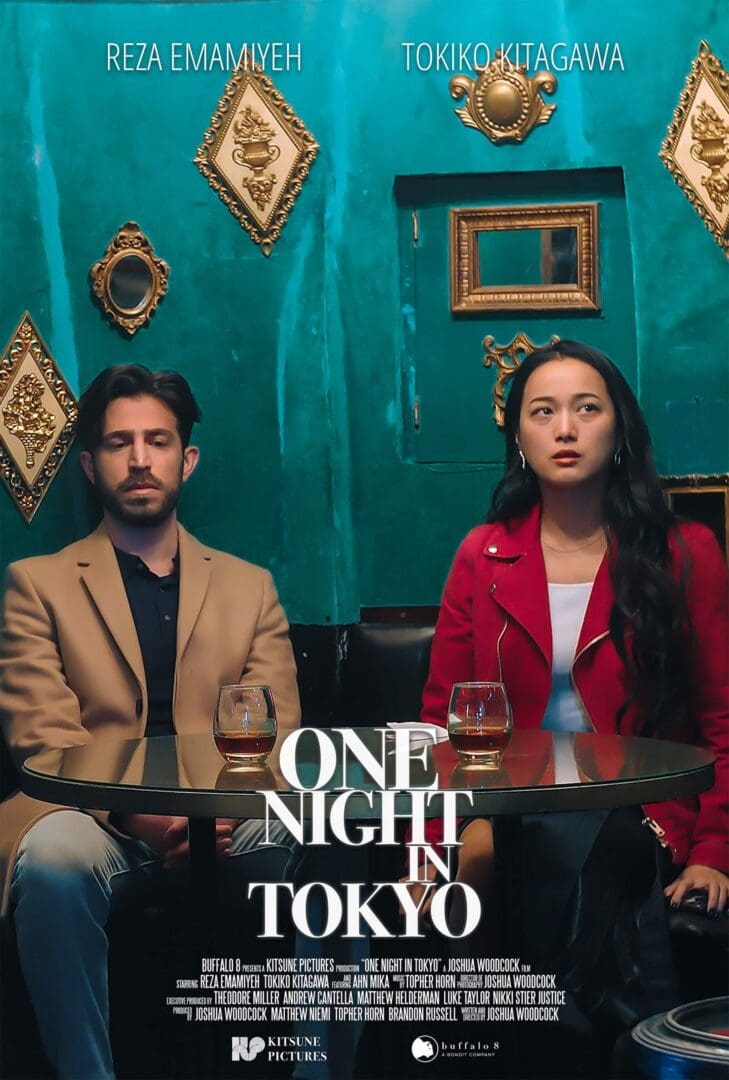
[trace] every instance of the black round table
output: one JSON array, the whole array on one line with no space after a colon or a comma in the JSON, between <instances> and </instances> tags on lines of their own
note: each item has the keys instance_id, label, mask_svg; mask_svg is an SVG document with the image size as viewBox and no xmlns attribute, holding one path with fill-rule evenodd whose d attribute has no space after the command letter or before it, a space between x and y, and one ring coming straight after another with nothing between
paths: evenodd
<instances>
[{"instance_id":1,"label":"black round table","mask_svg":"<svg viewBox=\"0 0 729 1080\"><path fill-rule=\"evenodd\" d=\"M713 785L713 757L704 750L682 743L590 733L556 733L538 730L514 732L498 770L464 768L447 740L427 749L426 763L413 762L411 789L430 787L437 776L438 789L471 791L474 813L491 816L615 807L656 802L702 792ZM285 803L298 809L300 789L285 780L279 764L280 739L263 770L243 770L227 767L209 733L119 741L105 741L44 752L27 759L22 770L22 788L27 794L51 802L83 808L181 815L193 818L265 816L265 791L276 791ZM326 785L325 803L333 801L344 787L371 793L382 788L350 754L344 763L340 728L304 730L297 743L297 773L303 789L316 784L321 748L315 730L331 741L337 756L336 770ZM394 733L386 728L353 729L377 760L386 761L386 787L394 786ZM351 799L346 813L354 819L376 818L380 812L365 799ZM408 793L402 790L394 802L398 811L408 810ZM414 746L425 745L419 731L411 736ZM440 812L437 803L425 811L434 816Z\"/></svg>"},{"instance_id":2,"label":"black round table","mask_svg":"<svg viewBox=\"0 0 729 1080\"><path fill-rule=\"evenodd\" d=\"M25 761L21 781L25 793L43 800L88 809L180 815L189 817L192 888L197 904L208 909L214 894L215 866L214 818L265 817L265 791L276 791L283 802L301 817L311 814L312 801L300 794L318 781L322 739L333 745L337 765L318 804L324 813L345 788L366 793L348 798L345 816L355 821L380 817L378 800L365 794L383 790L357 759L343 753L341 729L311 729L299 734L296 758L299 789L285 779L280 768L280 738L264 769L246 771L226 766L210 733L120 741L102 741L41 753ZM699 748L667 741L585 733L554 733L540 730L514 732L498 770L464 768L447 740L432 746L425 731L416 729L408 735L414 754L423 754L425 760L413 762L409 790L430 787L436 778L438 790L470 791L471 807L460 812L493 817L497 847L509 853L510 874L516 874L520 814L611 808L649 803L698 793L711 787L714 776L713 757ZM395 734L386 728L354 728L362 743L385 768L385 786L392 787L395 777ZM394 811L406 815L410 807L410 792L398 789ZM433 799L424 814L434 816L441 814L441 800ZM513 910L507 897L504 908L513 923Z\"/></svg>"}]
</instances>

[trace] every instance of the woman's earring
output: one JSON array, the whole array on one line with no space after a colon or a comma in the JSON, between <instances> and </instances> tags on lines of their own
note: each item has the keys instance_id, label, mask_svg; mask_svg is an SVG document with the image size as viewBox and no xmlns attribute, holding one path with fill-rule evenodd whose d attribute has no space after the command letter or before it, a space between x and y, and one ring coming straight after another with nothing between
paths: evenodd
<instances>
[{"instance_id":1,"label":"woman's earring","mask_svg":"<svg viewBox=\"0 0 729 1080\"><path fill-rule=\"evenodd\" d=\"M615 466L619 466L621 462L621 449L617 448L614 454L614 462Z\"/></svg>"},{"instance_id":2,"label":"woman's earring","mask_svg":"<svg viewBox=\"0 0 729 1080\"><path fill-rule=\"evenodd\" d=\"M521 448L518 448L518 453L520 458L521 464L521 469L526 471L526 463L525 456Z\"/></svg>"}]
</instances>

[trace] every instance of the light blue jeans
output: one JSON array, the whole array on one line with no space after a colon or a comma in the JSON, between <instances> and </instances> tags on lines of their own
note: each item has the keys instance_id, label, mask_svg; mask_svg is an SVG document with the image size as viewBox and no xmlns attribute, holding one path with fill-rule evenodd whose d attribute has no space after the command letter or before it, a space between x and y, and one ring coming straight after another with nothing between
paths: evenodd
<instances>
[{"instance_id":1,"label":"light blue jeans","mask_svg":"<svg viewBox=\"0 0 729 1080\"><path fill-rule=\"evenodd\" d=\"M161 870L160 859L149 846L133 839L120 840L105 831L92 817L76 809L54 812L33 825L21 842L10 888L20 963L32 1000L44 1049L61 1080L108 1080L114 1073L109 1037L108 946L105 927L110 912L139 894ZM264 823L247 819L233 833L231 855L221 867L221 891L228 897L246 898L248 881L290 881L302 851L287 830L277 823L271 825L272 846L260 847L264 834Z\"/></svg>"}]
</instances>

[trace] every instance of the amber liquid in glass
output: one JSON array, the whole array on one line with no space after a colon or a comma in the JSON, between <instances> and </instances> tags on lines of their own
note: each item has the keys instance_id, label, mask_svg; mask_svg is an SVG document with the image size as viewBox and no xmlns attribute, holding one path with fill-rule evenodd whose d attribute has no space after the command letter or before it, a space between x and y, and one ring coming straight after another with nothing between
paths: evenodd
<instances>
[{"instance_id":1,"label":"amber liquid in glass","mask_svg":"<svg viewBox=\"0 0 729 1080\"><path fill-rule=\"evenodd\" d=\"M497 725L489 726L487 717L480 726L468 726L464 724L450 730L449 735L451 743L458 753L469 757L502 752L508 744L511 732L505 728L503 722L499 721Z\"/></svg>"},{"instance_id":2,"label":"amber liquid in glass","mask_svg":"<svg viewBox=\"0 0 729 1080\"><path fill-rule=\"evenodd\" d=\"M264 758L270 754L276 741L276 735L272 733L259 733L229 732L222 734L214 734L214 740L219 751L228 761L237 761L250 758Z\"/></svg>"}]
</instances>

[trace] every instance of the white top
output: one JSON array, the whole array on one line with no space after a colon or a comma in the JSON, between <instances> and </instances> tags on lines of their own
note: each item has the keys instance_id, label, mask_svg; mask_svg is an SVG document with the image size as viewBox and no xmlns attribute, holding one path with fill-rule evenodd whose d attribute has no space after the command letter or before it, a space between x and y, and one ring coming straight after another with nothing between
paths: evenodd
<instances>
[{"instance_id":1,"label":"white top","mask_svg":"<svg viewBox=\"0 0 729 1080\"><path fill-rule=\"evenodd\" d=\"M574 688L571 677L571 667L592 588L592 582L572 584L560 584L548 583L548 587L553 649L551 692L541 727L549 730L577 732L593 730L593 726Z\"/></svg>"}]
</instances>

